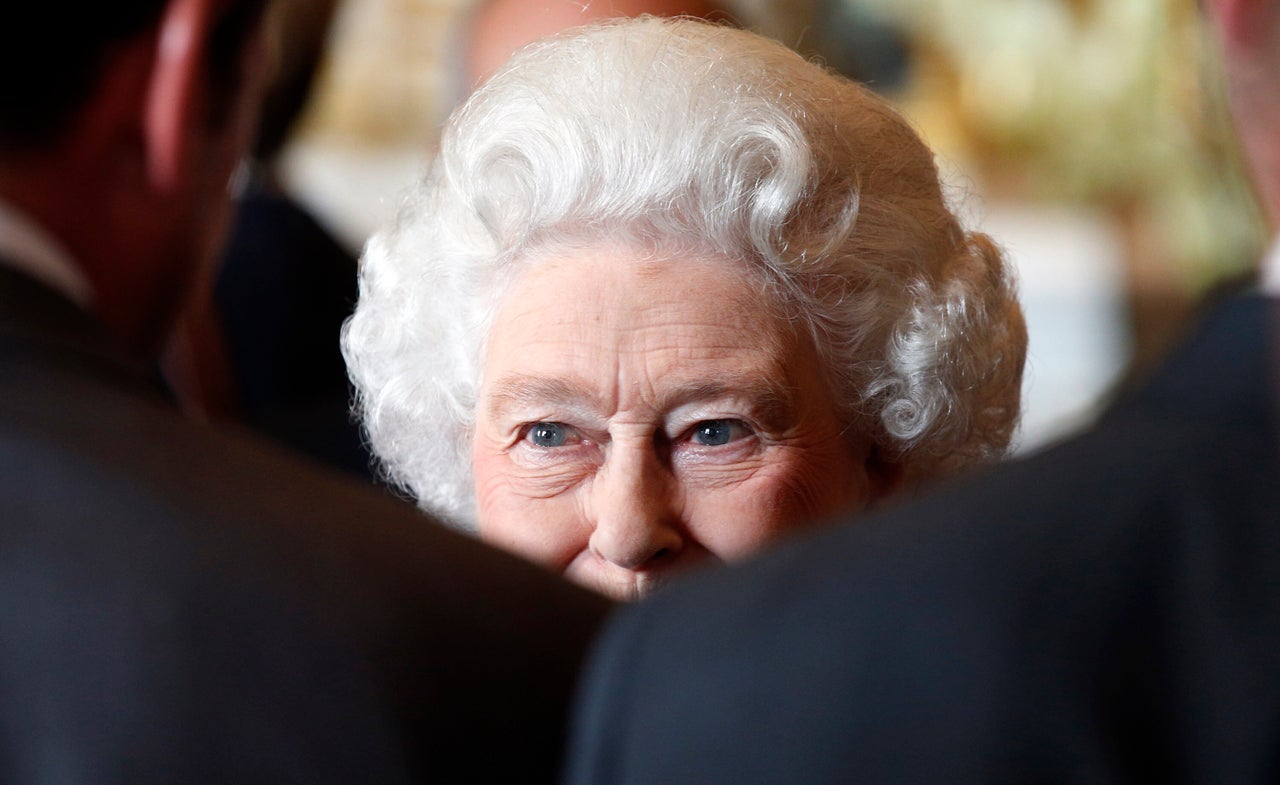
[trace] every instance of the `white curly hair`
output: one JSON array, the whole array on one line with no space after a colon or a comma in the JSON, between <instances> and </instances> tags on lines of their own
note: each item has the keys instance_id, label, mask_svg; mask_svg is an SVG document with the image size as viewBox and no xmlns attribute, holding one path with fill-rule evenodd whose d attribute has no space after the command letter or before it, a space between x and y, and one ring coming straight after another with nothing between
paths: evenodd
<instances>
[{"instance_id":1,"label":"white curly hair","mask_svg":"<svg viewBox=\"0 0 1280 785\"><path fill-rule=\"evenodd\" d=\"M907 122L874 93L756 34L694 20L641 17L580 28L526 47L447 120L438 155L393 222L370 240L361 262L359 304L344 330L343 347L368 439L386 474L428 510L463 528L475 529L470 444L486 339L496 308L514 274L554 249L624 242L631 247L693 250L736 261L767 289L766 304L795 320L814 339L848 426L871 434L880 449L920 479L1003 454L1017 420L1026 334L1009 269L996 245L984 234L964 231L945 201L932 154Z\"/></svg>"}]
</instances>

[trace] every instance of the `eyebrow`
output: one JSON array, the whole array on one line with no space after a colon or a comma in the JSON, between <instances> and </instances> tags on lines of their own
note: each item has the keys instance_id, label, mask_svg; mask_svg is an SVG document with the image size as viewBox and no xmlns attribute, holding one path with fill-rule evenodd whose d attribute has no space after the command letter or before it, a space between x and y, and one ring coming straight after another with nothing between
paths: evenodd
<instances>
[{"instance_id":1,"label":"eyebrow","mask_svg":"<svg viewBox=\"0 0 1280 785\"><path fill-rule=\"evenodd\" d=\"M761 376L741 374L721 380L697 381L682 385L665 393L659 401L660 408L667 410L696 401L723 398L741 398L751 405L755 414L771 424L786 419L794 409L794 395L791 388ZM490 416L497 419L502 413L526 407L554 403L585 411L600 412L605 404L588 390L589 384L571 379L535 376L526 374L512 374L502 378L492 386L488 409Z\"/></svg>"},{"instance_id":2,"label":"eyebrow","mask_svg":"<svg viewBox=\"0 0 1280 785\"><path fill-rule=\"evenodd\" d=\"M667 409L696 401L729 398L743 399L753 408L753 412L767 423L775 423L794 410L794 395L790 388L764 377L744 374L730 377L724 381L712 380L696 382L680 386L663 397L662 404Z\"/></svg>"},{"instance_id":3,"label":"eyebrow","mask_svg":"<svg viewBox=\"0 0 1280 785\"><path fill-rule=\"evenodd\" d=\"M540 377L524 374L512 374L504 377L494 384L488 406L489 415L495 419L505 412L551 402L586 411L599 410L601 401L587 391L588 385L559 378Z\"/></svg>"}]
</instances>

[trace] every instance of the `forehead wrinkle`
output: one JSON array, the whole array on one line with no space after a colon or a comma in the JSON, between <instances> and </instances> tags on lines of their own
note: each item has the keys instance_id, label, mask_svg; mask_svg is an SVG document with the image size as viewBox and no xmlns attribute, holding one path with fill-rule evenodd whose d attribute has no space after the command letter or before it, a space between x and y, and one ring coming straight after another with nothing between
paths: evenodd
<instances>
[{"instance_id":1,"label":"forehead wrinkle","mask_svg":"<svg viewBox=\"0 0 1280 785\"><path fill-rule=\"evenodd\" d=\"M761 377L742 376L725 379L693 381L662 392L658 407L665 411L693 402L726 398L743 399L766 421L784 420L794 409L794 396L791 388ZM586 383L566 379L537 377L525 374L510 374L495 383L491 389L488 411L495 419L505 412L532 406L556 405L585 411L600 412L603 404Z\"/></svg>"}]
</instances>

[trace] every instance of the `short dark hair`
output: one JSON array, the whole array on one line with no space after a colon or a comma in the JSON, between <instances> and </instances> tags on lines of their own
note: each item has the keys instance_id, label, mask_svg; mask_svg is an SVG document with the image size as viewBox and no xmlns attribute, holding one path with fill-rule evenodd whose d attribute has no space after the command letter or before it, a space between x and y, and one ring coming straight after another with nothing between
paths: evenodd
<instances>
[{"instance_id":1,"label":"short dark hair","mask_svg":"<svg viewBox=\"0 0 1280 785\"><path fill-rule=\"evenodd\" d=\"M155 27L168 0L118 0L67 4L38 0L20 0L21 6L6 23L0 33L0 150L37 149L58 141L74 123L81 108L95 90L102 71L116 46ZM211 47L214 74L219 80L234 79L234 64L246 33L253 28L267 0L232 0L218 24Z\"/></svg>"}]
</instances>

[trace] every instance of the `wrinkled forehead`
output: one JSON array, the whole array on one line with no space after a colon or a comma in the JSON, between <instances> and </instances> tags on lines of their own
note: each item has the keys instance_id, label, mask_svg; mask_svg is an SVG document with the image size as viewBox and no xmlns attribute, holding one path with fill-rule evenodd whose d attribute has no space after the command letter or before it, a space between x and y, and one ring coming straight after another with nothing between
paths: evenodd
<instances>
[{"instance_id":1,"label":"wrinkled forehead","mask_svg":"<svg viewBox=\"0 0 1280 785\"><path fill-rule=\"evenodd\" d=\"M559 225L531 234L525 242L506 251L495 266L490 289L494 302L500 301L517 282L534 270L563 263L567 260L589 260L595 276L610 271L633 275L638 279L650 279L674 273L678 281L681 268L695 266L709 268L717 275L749 290L756 306L774 311L780 307L777 278L762 260L736 250L723 249L695 231L648 217L614 225L574 226Z\"/></svg>"},{"instance_id":2,"label":"wrinkled forehead","mask_svg":"<svg viewBox=\"0 0 1280 785\"><path fill-rule=\"evenodd\" d=\"M503 390L516 398L528 391L565 397L575 386L573 380L601 378L603 390L636 383L667 389L695 390L704 396L718 387L753 388L751 379L787 377L788 367L804 355L793 326L765 304L752 276L731 260L693 256L636 255L622 248L598 246L539 257L512 281L499 304L489 331L485 365L486 388L492 389L509 376L513 383ZM755 398L781 397L775 389Z\"/></svg>"}]
</instances>

